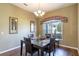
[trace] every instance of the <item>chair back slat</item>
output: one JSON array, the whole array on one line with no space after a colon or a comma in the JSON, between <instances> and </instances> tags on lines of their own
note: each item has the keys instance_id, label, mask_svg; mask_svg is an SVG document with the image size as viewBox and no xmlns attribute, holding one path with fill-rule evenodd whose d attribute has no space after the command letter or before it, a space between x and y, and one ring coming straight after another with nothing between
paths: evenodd
<instances>
[{"instance_id":1,"label":"chair back slat","mask_svg":"<svg viewBox=\"0 0 79 59\"><path fill-rule=\"evenodd\" d=\"M51 52L55 47L55 38L50 38L50 42L49 49Z\"/></svg>"},{"instance_id":2,"label":"chair back slat","mask_svg":"<svg viewBox=\"0 0 79 59\"><path fill-rule=\"evenodd\" d=\"M27 52L31 53L32 49L31 43L31 39L29 38L24 38L25 42L25 46L26 52Z\"/></svg>"}]
</instances>

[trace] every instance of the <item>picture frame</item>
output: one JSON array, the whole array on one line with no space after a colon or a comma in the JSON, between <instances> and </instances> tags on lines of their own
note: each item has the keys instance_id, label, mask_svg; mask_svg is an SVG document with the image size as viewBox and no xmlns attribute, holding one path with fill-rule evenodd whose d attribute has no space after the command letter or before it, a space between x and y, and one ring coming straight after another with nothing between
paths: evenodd
<instances>
[{"instance_id":1,"label":"picture frame","mask_svg":"<svg viewBox=\"0 0 79 59\"><path fill-rule=\"evenodd\" d=\"M9 17L9 34L17 34L18 32L18 18L14 17Z\"/></svg>"},{"instance_id":2,"label":"picture frame","mask_svg":"<svg viewBox=\"0 0 79 59\"><path fill-rule=\"evenodd\" d=\"M30 32L33 33L35 32L35 22L34 21L30 21Z\"/></svg>"}]
</instances>

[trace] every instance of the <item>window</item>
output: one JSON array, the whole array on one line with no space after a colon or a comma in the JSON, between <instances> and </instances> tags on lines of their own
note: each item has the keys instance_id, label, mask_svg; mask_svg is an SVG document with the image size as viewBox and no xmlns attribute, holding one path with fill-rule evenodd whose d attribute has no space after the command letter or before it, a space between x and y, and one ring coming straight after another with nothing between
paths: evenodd
<instances>
[{"instance_id":1,"label":"window","mask_svg":"<svg viewBox=\"0 0 79 59\"><path fill-rule=\"evenodd\" d=\"M47 21L43 23L43 32L44 36L46 34L52 34L50 35L54 36L59 39L62 39L63 25L63 22L60 20L49 20L51 21Z\"/></svg>"}]
</instances>

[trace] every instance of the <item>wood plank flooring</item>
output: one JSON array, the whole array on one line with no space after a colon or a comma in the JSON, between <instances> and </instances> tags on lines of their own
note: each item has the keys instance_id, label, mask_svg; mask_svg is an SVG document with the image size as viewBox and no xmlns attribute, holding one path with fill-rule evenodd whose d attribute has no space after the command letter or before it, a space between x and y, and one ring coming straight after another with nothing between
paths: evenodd
<instances>
[{"instance_id":1,"label":"wood plank flooring","mask_svg":"<svg viewBox=\"0 0 79 59\"><path fill-rule=\"evenodd\" d=\"M55 56L78 56L78 51L77 51L73 49L72 49L61 47L57 48L56 49ZM1 56L20 56L20 48L14 50L1 54L0 55ZM38 56L38 55L37 51L34 55L34 56ZM44 53L44 56L48 56L48 54ZM25 52L23 49L23 56L25 56L24 52ZM52 53L54 52L51 52L51 56L53 56ZM27 55L30 56L30 54Z\"/></svg>"}]
</instances>

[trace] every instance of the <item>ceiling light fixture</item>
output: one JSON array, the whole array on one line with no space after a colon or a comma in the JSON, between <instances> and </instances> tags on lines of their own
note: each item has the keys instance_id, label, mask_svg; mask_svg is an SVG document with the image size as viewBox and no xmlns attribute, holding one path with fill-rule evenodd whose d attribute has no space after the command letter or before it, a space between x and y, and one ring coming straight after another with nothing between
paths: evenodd
<instances>
[{"instance_id":1,"label":"ceiling light fixture","mask_svg":"<svg viewBox=\"0 0 79 59\"><path fill-rule=\"evenodd\" d=\"M37 16L42 16L46 13L42 10L39 9L33 13Z\"/></svg>"},{"instance_id":2,"label":"ceiling light fixture","mask_svg":"<svg viewBox=\"0 0 79 59\"><path fill-rule=\"evenodd\" d=\"M45 13L45 12L42 8L41 10L40 3L39 1L39 5L37 11L34 12L35 15L39 17L44 15Z\"/></svg>"}]
</instances>

